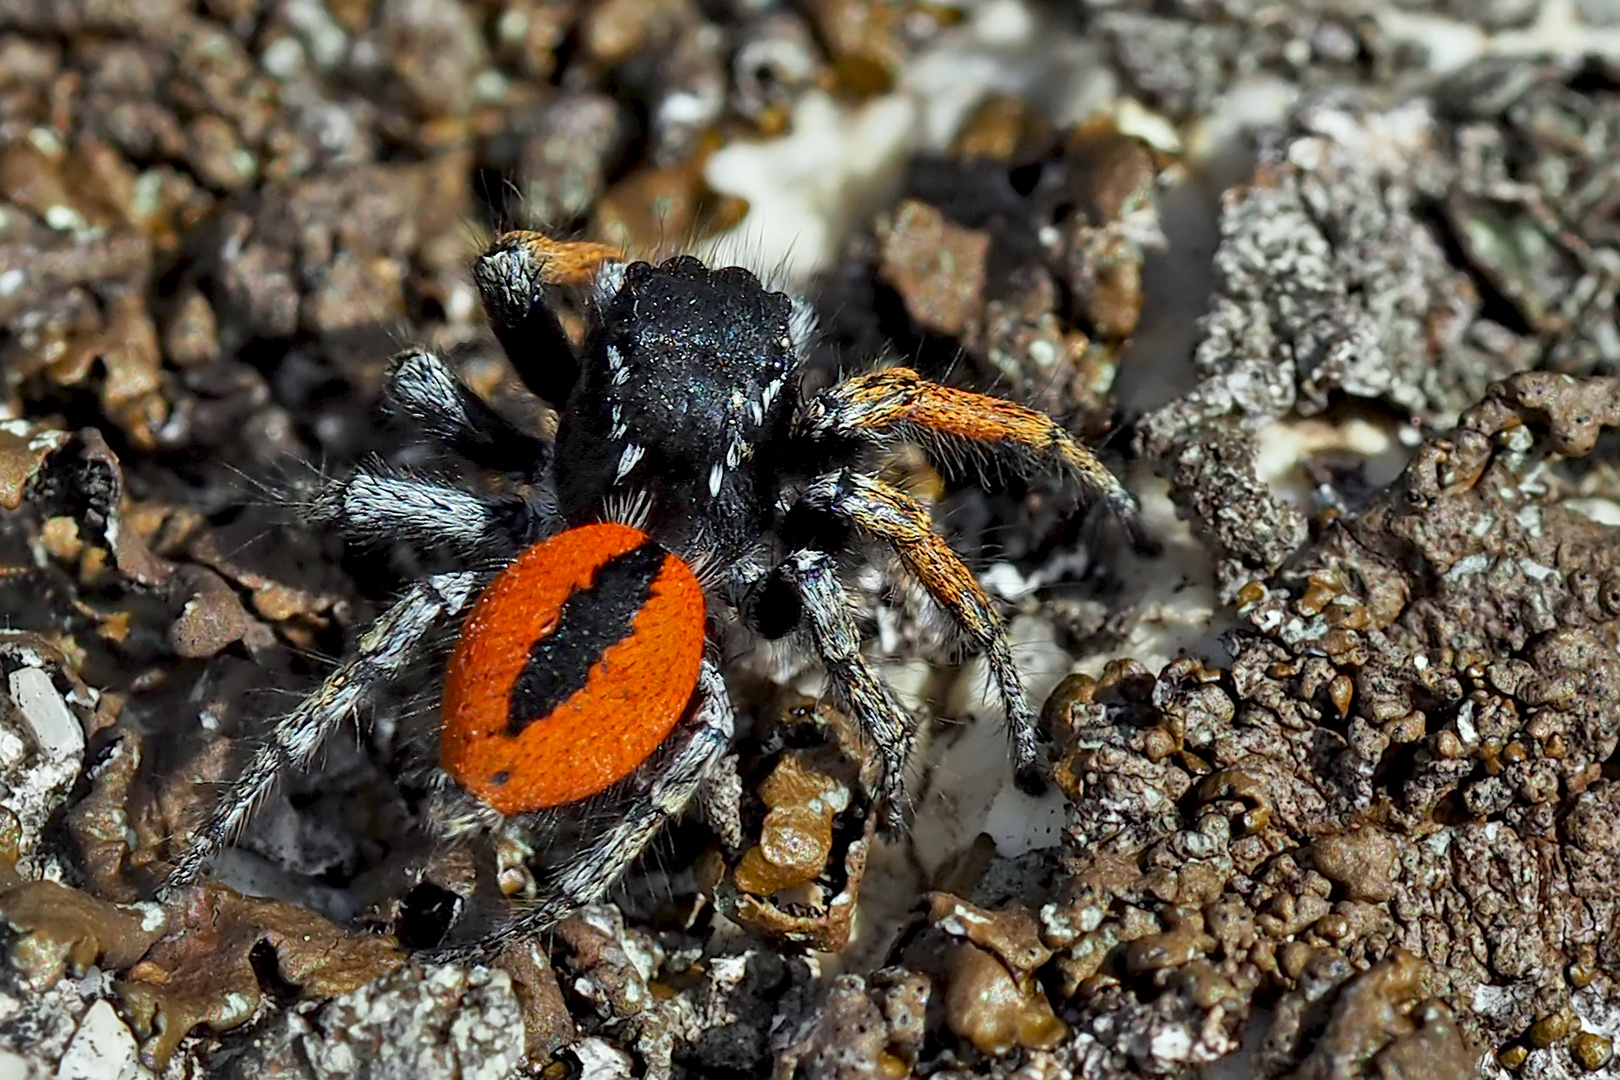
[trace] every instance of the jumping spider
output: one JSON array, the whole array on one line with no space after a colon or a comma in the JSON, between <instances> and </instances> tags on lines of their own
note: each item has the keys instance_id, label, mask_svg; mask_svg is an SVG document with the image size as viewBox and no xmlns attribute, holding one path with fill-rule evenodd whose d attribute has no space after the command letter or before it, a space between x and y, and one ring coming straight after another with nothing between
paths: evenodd
<instances>
[{"instance_id":1,"label":"jumping spider","mask_svg":"<svg viewBox=\"0 0 1620 1080\"><path fill-rule=\"evenodd\" d=\"M527 434L485 405L430 351L406 351L393 362L387 394L444 449L507 478L512 494L492 496L367 468L322 491L315 509L354 541L426 540L452 548L471 567L418 580L363 636L356 650L283 719L213 806L169 877L170 889L194 882L242 827L283 772L305 769L346 717L416 661L432 631L470 606L445 678L439 739L443 834L490 826L512 817L538 822L607 791L623 813L586 839L583 852L542 885L537 901L466 953L538 933L605 895L668 820L681 814L711 776L734 738L733 708L708 643L709 603L728 605L748 628L770 640L804 629L840 703L875 747L883 764L878 803L890 828L899 825L912 722L868 663L834 561L852 533L883 542L986 658L1007 717L1016 770L1027 781L1038 776L1037 717L1023 691L1002 623L974 576L934 530L926 508L871 472L897 439L945 450L985 449L1070 473L1129 521L1136 504L1115 477L1046 415L993 397L945 387L898 366L852 377L806 398L798 386L815 320L809 308L738 268L711 269L691 257L628 263L616 249L517 231L501 236L476 262L475 278L500 343L528 387L562 413L554 443ZM589 327L582 350L573 350L555 312L566 289L588 286Z\"/></svg>"}]
</instances>

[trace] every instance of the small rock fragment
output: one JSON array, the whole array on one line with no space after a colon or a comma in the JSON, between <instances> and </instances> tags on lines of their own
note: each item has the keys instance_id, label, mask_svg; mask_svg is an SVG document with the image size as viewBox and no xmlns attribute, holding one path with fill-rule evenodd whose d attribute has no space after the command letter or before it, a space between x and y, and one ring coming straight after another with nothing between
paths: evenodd
<instances>
[{"instance_id":1,"label":"small rock fragment","mask_svg":"<svg viewBox=\"0 0 1620 1080\"><path fill-rule=\"evenodd\" d=\"M135 1037L108 1001L100 1000L93 1004L80 1022L78 1030L61 1059L56 1074L57 1080L134 1080L149 1075L140 1063Z\"/></svg>"},{"instance_id":2,"label":"small rock fragment","mask_svg":"<svg viewBox=\"0 0 1620 1080\"><path fill-rule=\"evenodd\" d=\"M1390 877L1396 869L1398 849L1387 834L1375 826L1368 826L1319 838L1306 850L1313 866L1331 879L1345 885L1349 896L1353 899L1382 903L1392 898L1395 890Z\"/></svg>"},{"instance_id":3,"label":"small rock fragment","mask_svg":"<svg viewBox=\"0 0 1620 1080\"><path fill-rule=\"evenodd\" d=\"M934 333L960 335L981 307L990 237L987 232L967 230L947 220L937 209L914 199L901 204L891 224L883 231L881 274L900 294L910 315L921 326Z\"/></svg>"},{"instance_id":4,"label":"small rock fragment","mask_svg":"<svg viewBox=\"0 0 1620 1080\"><path fill-rule=\"evenodd\" d=\"M81 755L85 746L84 731L78 719L71 713L46 672L39 667L23 667L12 671L8 678L12 698L29 728L36 746L48 762L56 762Z\"/></svg>"},{"instance_id":5,"label":"small rock fragment","mask_svg":"<svg viewBox=\"0 0 1620 1080\"><path fill-rule=\"evenodd\" d=\"M1613 1042L1611 1038L1591 1032L1582 1031L1575 1036L1571 1044L1571 1053L1580 1066L1590 1072L1596 1072L1606 1067L1613 1057Z\"/></svg>"},{"instance_id":6,"label":"small rock fragment","mask_svg":"<svg viewBox=\"0 0 1620 1080\"><path fill-rule=\"evenodd\" d=\"M0 895L0 917L20 935L11 948L10 963L37 989L52 986L67 973L82 974L94 963L112 970L124 970L135 964L164 933L167 923L163 912L154 905L123 906L110 904L53 881L36 881L17 884Z\"/></svg>"},{"instance_id":7,"label":"small rock fragment","mask_svg":"<svg viewBox=\"0 0 1620 1080\"><path fill-rule=\"evenodd\" d=\"M343 931L313 913L289 904L248 898L211 883L185 893L171 913L175 926L129 972L119 991L143 1040L142 1061L161 1070L190 1029L204 1024L217 1033L240 1025L251 1019L260 1005L262 994L254 959L262 945L273 951L278 976L314 997L345 994L402 966L404 960L391 938ZM521 1017L512 1003L512 1037L521 1044ZM503 972L500 977L510 997L509 981Z\"/></svg>"}]
</instances>

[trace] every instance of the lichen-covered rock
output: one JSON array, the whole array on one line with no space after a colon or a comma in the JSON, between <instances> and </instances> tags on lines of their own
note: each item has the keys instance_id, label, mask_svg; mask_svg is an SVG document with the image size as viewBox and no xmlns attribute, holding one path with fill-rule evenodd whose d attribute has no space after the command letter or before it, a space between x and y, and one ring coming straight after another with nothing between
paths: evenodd
<instances>
[{"instance_id":1,"label":"lichen-covered rock","mask_svg":"<svg viewBox=\"0 0 1620 1080\"><path fill-rule=\"evenodd\" d=\"M406 1076L430 1080L507 1080L523 1062L523 1027L516 997L506 971L439 966L425 969L405 968L336 997L317 1008L286 1011L255 1034L248 1049L225 1074L236 1080L267 1078L274 1080L385 1080Z\"/></svg>"},{"instance_id":2,"label":"lichen-covered rock","mask_svg":"<svg viewBox=\"0 0 1620 1080\"><path fill-rule=\"evenodd\" d=\"M1247 185L1230 190L1223 200L1220 244L1213 259L1217 291L1202 321L1193 360L1198 384L1144 419L1137 443L1171 482L1173 498L1220 557L1219 578L1225 596L1276 568L1305 536L1299 511L1279 501L1255 474L1254 431L1293 410L1306 415L1322 411L1336 394L1385 401L1424 421L1448 424L1490 381L1523 367L1524 358L1513 350L1490 352L1480 346L1508 337L1480 321L1478 291L1446 255L1446 238L1421 216L1421 171L1439 127L1429 108L1415 103L1385 112L1324 102L1301 107L1291 118L1291 129L1268 142ZM1249 535L1229 519L1240 515L1260 523ZM1216 498L1247 506L1241 512L1210 502Z\"/></svg>"},{"instance_id":3,"label":"lichen-covered rock","mask_svg":"<svg viewBox=\"0 0 1620 1080\"><path fill-rule=\"evenodd\" d=\"M1615 798L1601 768L1618 743L1614 639L1620 620L1609 579L1620 556L1620 532L1559 505L1558 457L1590 454L1602 429L1620 424L1620 382L1523 373L1496 385L1447 432L1423 444L1398 482L1303 545L1278 574L1242 590L1229 670L1179 660L1147 683L1120 664L1100 684L1073 677L1047 707L1064 756L1058 775L1074 802L1068 831L1071 878L1040 915L1055 967L1084 1015L1182 992L1197 972L1199 1009L1183 1020L1184 1039L1245 1014L1264 985L1284 993L1267 1041L1271 1072L1294 1068L1299 1076L1358 1076L1425 1059L1438 1076L1462 1075L1483 1048L1521 1046L1527 1054L1568 1054L1583 1024L1575 1004L1592 980L1619 977L1607 941L1609 857L1599 853L1615 823ZM1130 980L1096 997L1104 958L1123 945ZM1330 1018L1303 1038L1306 1009ZM1169 1069L1170 1058L1138 1058L1148 1071Z\"/></svg>"},{"instance_id":4,"label":"lichen-covered rock","mask_svg":"<svg viewBox=\"0 0 1620 1080\"><path fill-rule=\"evenodd\" d=\"M8 851L0 856L13 864L23 857L32 866L39 866L41 834L50 818L59 810L82 771L86 744L86 728L93 728L97 696L75 676L66 657L42 637L28 633L0 632L0 675L5 676L5 695L0 697L0 782L3 786L0 809L9 823Z\"/></svg>"},{"instance_id":5,"label":"lichen-covered rock","mask_svg":"<svg viewBox=\"0 0 1620 1080\"><path fill-rule=\"evenodd\" d=\"M1533 66L1486 60L1461 74L1440 97L1445 152L1457 167L1444 193L1443 211L1451 234L1471 266L1538 338L1534 364L1569 373L1613 373L1620 368L1620 340L1613 331L1619 287L1612 269L1620 255L1620 237L1601 209L1612 186L1613 132L1620 113L1620 82L1612 72L1589 82L1580 63L1565 61Z\"/></svg>"},{"instance_id":6,"label":"lichen-covered rock","mask_svg":"<svg viewBox=\"0 0 1620 1080\"><path fill-rule=\"evenodd\" d=\"M904 1075L907 1069L904 1059L889 1053L890 1031L883 1011L861 976L847 975L834 979L823 1001L797 1031L793 1032L779 1060L786 1075L807 1080L867 1080L888 1075Z\"/></svg>"}]
</instances>

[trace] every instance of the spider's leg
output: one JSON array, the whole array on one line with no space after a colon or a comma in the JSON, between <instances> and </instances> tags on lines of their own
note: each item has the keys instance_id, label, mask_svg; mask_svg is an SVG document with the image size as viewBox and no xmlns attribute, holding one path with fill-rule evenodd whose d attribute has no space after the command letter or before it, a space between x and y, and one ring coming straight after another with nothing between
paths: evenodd
<instances>
[{"instance_id":1,"label":"spider's leg","mask_svg":"<svg viewBox=\"0 0 1620 1080\"><path fill-rule=\"evenodd\" d=\"M472 557L511 556L523 546L560 528L552 509L538 502L513 495L483 496L421 478L363 467L350 476L322 487L307 507L314 520L331 524L352 541L375 544L399 541L447 549Z\"/></svg>"},{"instance_id":2,"label":"spider's leg","mask_svg":"<svg viewBox=\"0 0 1620 1080\"><path fill-rule=\"evenodd\" d=\"M934 528L930 514L914 499L886 483L849 469L812 480L803 497L803 504L846 521L865 534L886 543L914 577L966 635L985 655L994 681L1004 703L1017 772L1024 786L1038 789L1042 784L1038 769L1038 718L1023 689L1002 622L973 574Z\"/></svg>"},{"instance_id":3,"label":"spider's leg","mask_svg":"<svg viewBox=\"0 0 1620 1080\"><path fill-rule=\"evenodd\" d=\"M915 726L859 650L861 634L852 615L849 598L836 573L832 557L822 550L802 549L789 555L773 572L797 594L813 645L823 664L837 700L876 747L884 765L881 796L884 827L891 832L899 829L909 813L905 777Z\"/></svg>"},{"instance_id":4,"label":"spider's leg","mask_svg":"<svg viewBox=\"0 0 1620 1080\"><path fill-rule=\"evenodd\" d=\"M558 290L594 283L598 296L614 294L623 276L624 254L616 248L596 243L557 241L537 232L513 231L500 235L475 263L473 274L495 334L523 380L537 396L558 406L564 405L580 373L579 359L550 302Z\"/></svg>"},{"instance_id":5,"label":"spider's leg","mask_svg":"<svg viewBox=\"0 0 1620 1080\"><path fill-rule=\"evenodd\" d=\"M192 884L200 878L209 863L243 828L283 773L304 769L345 719L414 661L425 638L444 619L461 611L474 594L481 578L474 572L459 572L435 576L417 584L375 622L362 638L354 655L334 670L311 695L277 723L268 741L256 751L238 777L227 788L192 837L164 885L165 893Z\"/></svg>"},{"instance_id":6,"label":"spider's leg","mask_svg":"<svg viewBox=\"0 0 1620 1080\"><path fill-rule=\"evenodd\" d=\"M1138 510L1136 501L1118 479L1093 455L1047 415L996 397L948 387L925 379L911 369L894 367L850 378L808 400L797 421L796 433L813 441L849 441L879 443L895 437L913 438L927 445L953 444L1001 451L1026 466L1056 467L1071 475L1103 502L1136 534Z\"/></svg>"},{"instance_id":7,"label":"spider's leg","mask_svg":"<svg viewBox=\"0 0 1620 1080\"><path fill-rule=\"evenodd\" d=\"M498 472L537 476L549 460L552 448L546 441L525 432L493 410L461 382L442 357L428 350L417 348L399 353L393 360L385 381L384 396L393 407L413 419L429 436L445 448L475 464Z\"/></svg>"},{"instance_id":8,"label":"spider's leg","mask_svg":"<svg viewBox=\"0 0 1620 1080\"><path fill-rule=\"evenodd\" d=\"M479 941L432 952L432 960L442 962L469 961L495 954L510 941L529 939L548 930L578 910L603 899L667 823L681 814L700 792L731 745L736 727L732 707L722 676L712 661L704 660L699 672L697 706L683 726L684 734L677 734L672 752L656 757L643 790L637 792L621 818L593 839L562 871L542 884L542 897L515 919Z\"/></svg>"},{"instance_id":9,"label":"spider's leg","mask_svg":"<svg viewBox=\"0 0 1620 1080\"><path fill-rule=\"evenodd\" d=\"M742 810L743 784L739 766L739 757L735 752L723 755L695 795L694 806L701 819L721 842L728 854L736 856L741 854L745 842L742 830Z\"/></svg>"}]
</instances>

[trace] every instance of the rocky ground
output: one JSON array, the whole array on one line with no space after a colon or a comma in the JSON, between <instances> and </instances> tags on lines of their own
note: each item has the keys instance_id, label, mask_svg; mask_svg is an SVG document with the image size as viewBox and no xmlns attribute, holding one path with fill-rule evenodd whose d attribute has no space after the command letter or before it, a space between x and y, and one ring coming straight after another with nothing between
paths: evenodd
<instances>
[{"instance_id":1,"label":"rocky ground","mask_svg":"<svg viewBox=\"0 0 1620 1080\"><path fill-rule=\"evenodd\" d=\"M1408 1077L1620 1075L1620 650L1620 324L1620 9L1608 0L1069 0L1068 4L729 0L0 0L0 1059L0 1077L634 1077ZM1142 498L1151 545L1134 545L1059 482L900 453L892 466L1001 602L1051 743L1053 788L1039 799L1013 789L982 660L962 658L926 602L877 558L851 572L875 660L926 728L911 835L882 842L866 813L870 758L802 655L735 646L726 668L740 711L741 824L684 822L605 904L481 968L422 965L411 954L536 888L513 839L446 852L421 839L424 788L407 730L432 704L432 670L375 706L311 775L291 779L208 883L160 905L149 899L184 830L270 720L313 685L429 556L348 552L291 508L321 480L373 455L403 470L425 463L408 427L377 412L382 370L405 341L436 345L496 408L541 432L554 421L511 375L485 324L467 267L495 230L516 226L754 266L811 297L822 319L811 384L884 359L1044 408L1093 445Z\"/></svg>"}]
</instances>

